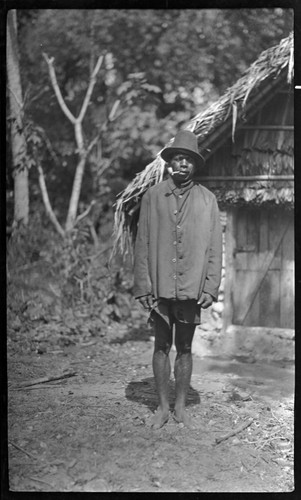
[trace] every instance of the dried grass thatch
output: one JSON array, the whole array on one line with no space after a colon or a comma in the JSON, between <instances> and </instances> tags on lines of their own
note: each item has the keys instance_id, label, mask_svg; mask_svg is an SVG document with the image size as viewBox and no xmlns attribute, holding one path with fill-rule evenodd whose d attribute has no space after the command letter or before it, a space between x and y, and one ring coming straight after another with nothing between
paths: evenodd
<instances>
[{"instance_id":1,"label":"dried grass thatch","mask_svg":"<svg viewBox=\"0 0 301 500\"><path fill-rule=\"evenodd\" d=\"M232 139L234 134L237 123L244 118L244 111L248 100L250 101L250 94L259 89L267 81L275 80L286 71L287 82L291 84L293 77L294 62L293 43L293 34L282 40L278 45L265 50L236 83L226 91L224 95L203 112L198 114L184 128L195 133L200 141L207 146L213 132L217 131L226 122L230 121L230 129L232 124ZM118 249L123 255L131 250L131 242L136 230L141 197L150 186L163 180L165 169L165 161L160 157L161 149L152 163L146 166L144 170L138 173L134 179L118 197L116 204L114 226L114 254ZM172 144L172 138L165 147Z\"/></svg>"}]
</instances>

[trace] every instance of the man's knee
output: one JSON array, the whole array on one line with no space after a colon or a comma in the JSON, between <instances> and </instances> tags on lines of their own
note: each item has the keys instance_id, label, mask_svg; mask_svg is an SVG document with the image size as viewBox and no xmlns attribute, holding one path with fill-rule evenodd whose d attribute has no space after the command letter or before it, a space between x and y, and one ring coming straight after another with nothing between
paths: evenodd
<instances>
[{"instance_id":1,"label":"man's knee","mask_svg":"<svg viewBox=\"0 0 301 500\"><path fill-rule=\"evenodd\" d=\"M162 352L166 355L168 355L170 351L171 347L171 342L161 339L156 339L155 342L154 352Z\"/></svg>"},{"instance_id":2,"label":"man's knee","mask_svg":"<svg viewBox=\"0 0 301 500\"><path fill-rule=\"evenodd\" d=\"M176 342L176 348L178 357L179 356L186 354L191 354L191 342Z\"/></svg>"},{"instance_id":3,"label":"man's knee","mask_svg":"<svg viewBox=\"0 0 301 500\"><path fill-rule=\"evenodd\" d=\"M178 324L176 330L175 340L175 344L178 356L184 354L191 354L192 342L194 334L195 329L195 325L187 324Z\"/></svg>"},{"instance_id":4,"label":"man's knee","mask_svg":"<svg viewBox=\"0 0 301 500\"><path fill-rule=\"evenodd\" d=\"M172 343L172 329L160 315L156 313L153 313L153 324L154 328L155 338L154 352L162 352L166 355L168 355L170 351Z\"/></svg>"}]
</instances>

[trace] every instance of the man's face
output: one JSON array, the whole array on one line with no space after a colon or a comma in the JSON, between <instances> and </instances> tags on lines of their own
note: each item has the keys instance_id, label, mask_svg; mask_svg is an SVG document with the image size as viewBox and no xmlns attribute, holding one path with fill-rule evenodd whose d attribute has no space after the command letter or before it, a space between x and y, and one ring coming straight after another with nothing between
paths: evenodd
<instances>
[{"instance_id":1,"label":"man's face","mask_svg":"<svg viewBox=\"0 0 301 500\"><path fill-rule=\"evenodd\" d=\"M171 174L173 179L178 182L184 182L192 178L195 170L195 160L187 154L178 153L171 159L169 163L169 167L171 167L173 174Z\"/></svg>"}]
</instances>

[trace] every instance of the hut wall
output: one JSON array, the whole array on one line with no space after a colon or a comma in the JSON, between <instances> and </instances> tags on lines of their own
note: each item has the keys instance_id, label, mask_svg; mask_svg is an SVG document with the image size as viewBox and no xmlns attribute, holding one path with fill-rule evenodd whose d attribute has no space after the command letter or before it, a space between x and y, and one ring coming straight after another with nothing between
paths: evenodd
<instances>
[{"instance_id":1,"label":"hut wall","mask_svg":"<svg viewBox=\"0 0 301 500\"><path fill-rule=\"evenodd\" d=\"M294 138L293 129L294 117L293 94L288 92L283 87L278 89L268 103L264 103L246 117L244 123L240 122L235 134L235 142L228 136L212 145L212 151L198 180L216 194L221 209L227 211L227 219L225 235L225 281L222 285L224 294L222 306L217 307L217 312L212 307L212 315L222 310L223 331L231 324L264 327L294 328L294 237L293 212L286 209L293 209L294 191L293 180L288 180L294 171ZM274 180L253 180L249 176L280 175L284 177ZM216 176L226 178L222 180L212 180ZM235 180L237 176L247 177L243 180ZM208 175L210 180L205 180Z\"/></svg>"},{"instance_id":2,"label":"hut wall","mask_svg":"<svg viewBox=\"0 0 301 500\"><path fill-rule=\"evenodd\" d=\"M251 176L262 176L271 175L292 176L294 172L294 134L293 130L294 120L293 94L280 89L268 104L261 106L257 112L250 116L246 116L246 120L238 126L234 136L234 143L231 137L225 137L223 142L212 146L212 150L203 170L199 175L200 181L210 189L216 192L218 199L221 203L245 200L247 204L251 200L257 204L266 201L273 201L277 203L293 203L293 183L285 178L273 180L247 180ZM230 177L233 179L211 180L214 176ZM243 176L246 180L234 180L238 176ZM209 176L210 180L205 179Z\"/></svg>"},{"instance_id":3,"label":"hut wall","mask_svg":"<svg viewBox=\"0 0 301 500\"><path fill-rule=\"evenodd\" d=\"M244 208L234 209L228 213L226 235L226 262L224 316L224 329L230 324L269 327L294 328L294 226L292 213L280 209L268 210Z\"/></svg>"}]
</instances>

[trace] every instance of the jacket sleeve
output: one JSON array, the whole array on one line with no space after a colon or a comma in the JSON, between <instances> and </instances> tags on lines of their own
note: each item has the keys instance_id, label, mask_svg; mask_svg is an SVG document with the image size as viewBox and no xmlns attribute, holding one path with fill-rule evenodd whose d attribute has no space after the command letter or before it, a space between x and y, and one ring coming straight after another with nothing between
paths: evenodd
<instances>
[{"instance_id":1,"label":"jacket sleeve","mask_svg":"<svg viewBox=\"0 0 301 500\"><path fill-rule=\"evenodd\" d=\"M149 197L147 191L142 198L137 233L134 251L134 295L136 298L153 293L149 273L148 257L149 241Z\"/></svg>"},{"instance_id":2,"label":"jacket sleeve","mask_svg":"<svg viewBox=\"0 0 301 500\"><path fill-rule=\"evenodd\" d=\"M211 230L210 232L211 236L210 240L209 257L208 265L205 283L203 290L203 292L209 293L213 298L216 302L218 298L218 291L220 284L221 280L222 260L222 226L221 228L219 209L217 203L216 198L214 197L212 209L211 214Z\"/></svg>"}]
</instances>

